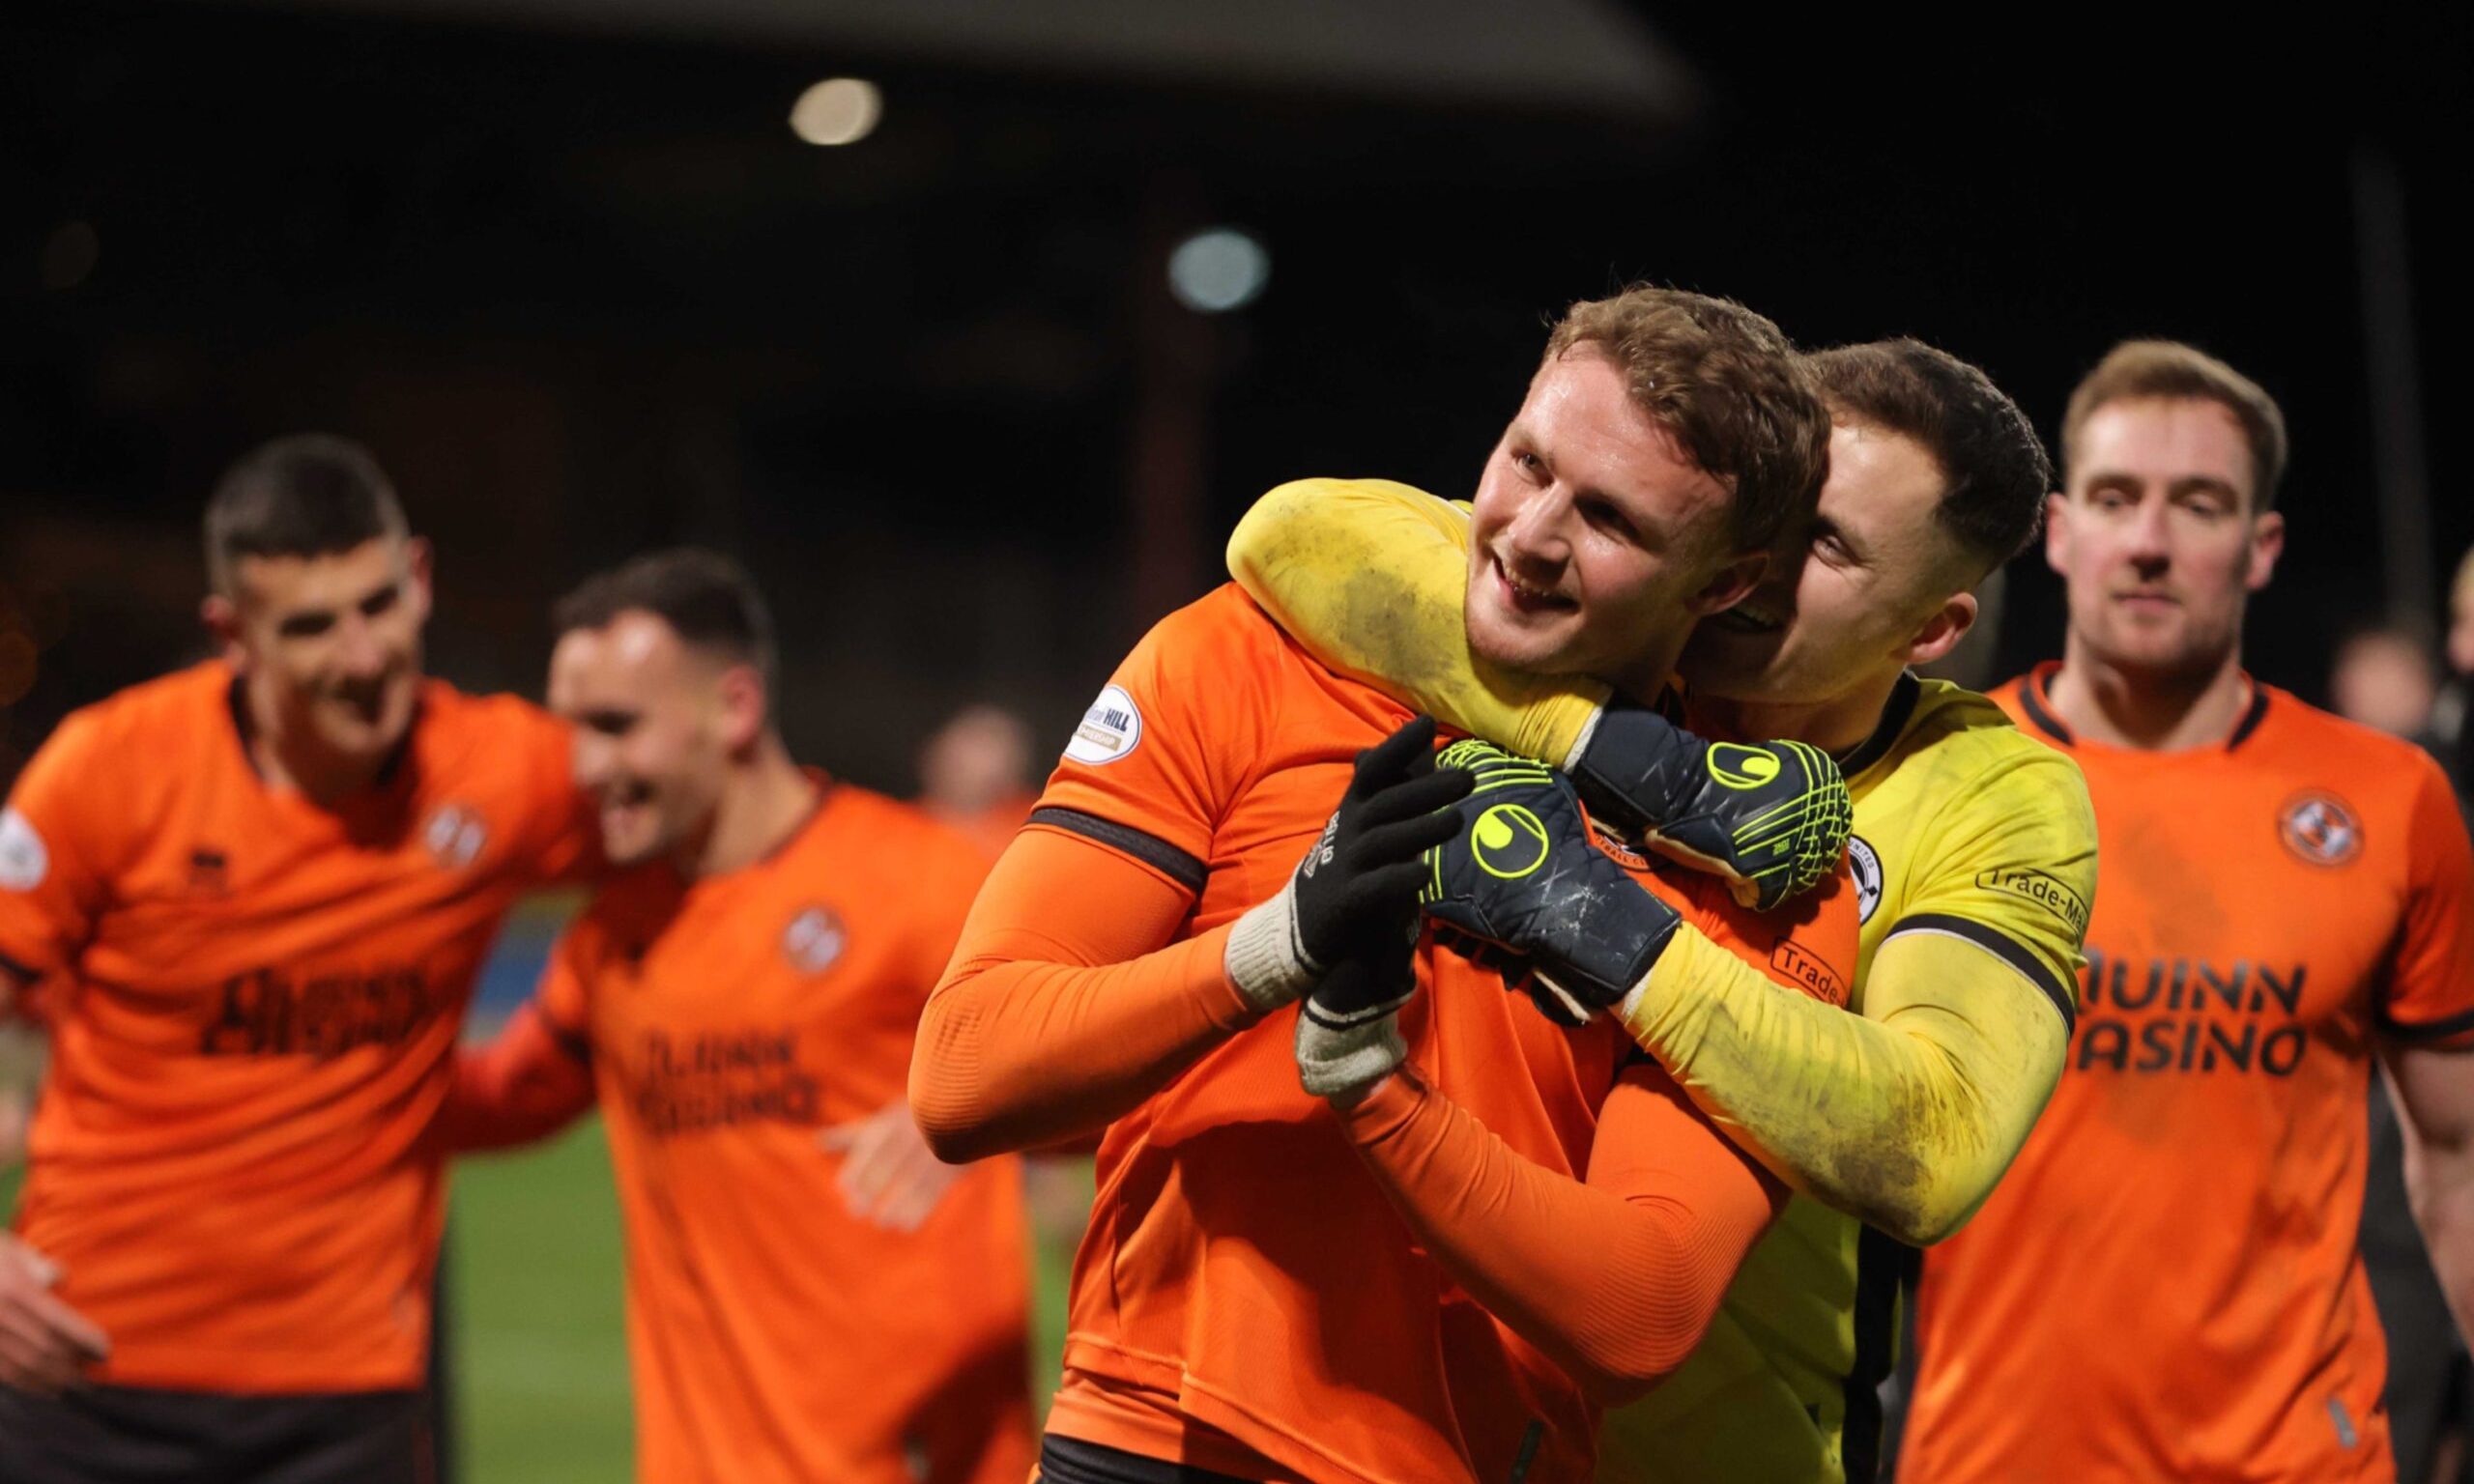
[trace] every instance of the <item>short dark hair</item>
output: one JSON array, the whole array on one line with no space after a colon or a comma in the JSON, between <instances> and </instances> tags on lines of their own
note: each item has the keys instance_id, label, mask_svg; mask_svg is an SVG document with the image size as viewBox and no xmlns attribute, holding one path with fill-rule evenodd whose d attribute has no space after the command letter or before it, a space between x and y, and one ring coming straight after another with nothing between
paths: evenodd
<instances>
[{"instance_id":1,"label":"short dark hair","mask_svg":"<svg viewBox=\"0 0 2474 1484\"><path fill-rule=\"evenodd\" d=\"M756 667L772 695L778 668L773 625L769 611L755 582L739 563L716 552L700 548L676 548L645 555L586 580L557 604L553 614L557 634L608 627L622 612L641 611L661 618L687 645Z\"/></svg>"},{"instance_id":2,"label":"short dark hair","mask_svg":"<svg viewBox=\"0 0 2474 1484\"><path fill-rule=\"evenodd\" d=\"M1828 415L1793 345L1771 321L1730 300L1639 284L1611 298L1574 303L1554 327L1544 357L1549 362L1583 344L1607 357L1624 374L1633 402L1674 436L1696 466L1724 483L1730 491L1729 534L1737 552L1769 549L1783 530L1810 515L1827 469Z\"/></svg>"},{"instance_id":3,"label":"short dark hair","mask_svg":"<svg viewBox=\"0 0 2474 1484\"><path fill-rule=\"evenodd\" d=\"M2225 408L2238 422L2250 451L2254 479L2250 512L2256 516L2273 509L2287 459L2287 434L2281 409L2266 389L2224 361L2185 343L2162 340L2129 340L2116 345L2075 388L2066 409L2062 439L2065 458L2074 460L2085 424L2099 409L2114 402L2145 399L2209 400Z\"/></svg>"},{"instance_id":4,"label":"short dark hair","mask_svg":"<svg viewBox=\"0 0 2474 1484\"><path fill-rule=\"evenodd\" d=\"M1835 417L1912 439L1932 456L1946 483L1935 516L1943 528L1989 572L2018 555L2034 537L2056 475L2049 456L2027 415L1982 370L1921 341L1904 337L1818 351L1807 358Z\"/></svg>"},{"instance_id":5,"label":"short dark hair","mask_svg":"<svg viewBox=\"0 0 2474 1484\"><path fill-rule=\"evenodd\" d=\"M204 520L205 552L211 585L216 593L232 594L236 564L242 556L318 556L345 553L372 540L406 535L407 522L390 481L367 447L332 434L309 433L277 438L249 452L225 471L209 499Z\"/></svg>"}]
</instances>

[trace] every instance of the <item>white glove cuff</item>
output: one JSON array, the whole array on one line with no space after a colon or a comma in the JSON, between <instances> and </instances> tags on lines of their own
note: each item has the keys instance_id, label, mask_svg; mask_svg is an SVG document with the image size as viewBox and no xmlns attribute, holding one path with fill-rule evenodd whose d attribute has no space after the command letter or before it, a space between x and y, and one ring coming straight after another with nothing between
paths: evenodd
<instances>
[{"instance_id":1,"label":"white glove cuff","mask_svg":"<svg viewBox=\"0 0 2474 1484\"><path fill-rule=\"evenodd\" d=\"M1310 1013L1300 1013L1294 1045L1303 1088L1311 1096L1327 1099L1355 1093L1388 1075L1405 1060L1406 1046L1396 1027L1396 1015L1390 1010L1344 1026L1328 1025Z\"/></svg>"},{"instance_id":2,"label":"white glove cuff","mask_svg":"<svg viewBox=\"0 0 2474 1484\"><path fill-rule=\"evenodd\" d=\"M1224 969L1242 996L1258 1011L1267 1012L1294 1003L1309 991L1321 972L1305 953L1297 928L1292 878L1277 895L1243 914L1232 927L1223 955Z\"/></svg>"},{"instance_id":3,"label":"white glove cuff","mask_svg":"<svg viewBox=\"0 0 2474 1484\"><path fill-rule=\"evenodd\" d=\"M1568 773L1576 768L1605 715L1610 702L1600 705L1593 711L1578 732L1563 759L1555 762L1556 766Z\"/></svg>"}]
</instances>

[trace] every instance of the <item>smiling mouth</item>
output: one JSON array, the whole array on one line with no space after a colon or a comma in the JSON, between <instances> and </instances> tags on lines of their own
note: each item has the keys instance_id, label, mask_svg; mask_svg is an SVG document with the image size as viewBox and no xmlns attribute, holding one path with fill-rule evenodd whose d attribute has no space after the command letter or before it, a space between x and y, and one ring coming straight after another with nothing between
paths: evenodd
<instances>
[{"instance_id":1,"label":"smiling mouth","mask_svg":"<svg viewBox=\"0 0 2474 1484\"><path fill-rule=\"evenodd\" d=\"M1530 585L1515 577L1499 556L1490 554L1489 560L1492 571L1504 594L1507 605L1517 613L1525 614L1576 611L1577 601L1550 589Z\"/></svg>"},{"instance_id":2,"label":"smiling mouth","mask_svg":"<svg viewBox=\"0 0 2474 1484\"><path fill-rule=\"evenodd\" d=\"M600 809L607 813L622 813L642 806L649 802L653 792L648 785L634 784L603 792L600 798Z\"/></svg>"},{"instance_id":3,"label":"smiling mouth","mask_svg":"<svg viewBox=\"0 0 2474 1484\"><path fill-rule=\"evenodd\" d=\"M1755 599L1750 599L1710 616L1705 622L1738 633L1763 635L1775 633L1783 629L1786 619L1784 613L1766 605Z\"/></svg>"}]
</instances>

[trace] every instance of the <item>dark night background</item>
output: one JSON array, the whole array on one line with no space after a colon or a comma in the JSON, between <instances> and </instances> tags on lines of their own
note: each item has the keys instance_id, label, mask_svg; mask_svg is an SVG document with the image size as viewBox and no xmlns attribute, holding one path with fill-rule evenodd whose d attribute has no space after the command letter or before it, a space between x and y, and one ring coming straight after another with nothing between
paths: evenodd
<instances>
[{"instance_id":1,"label":"dark night background","mask_svg":"<svg viewBox=\"0 0 2474 1484\"><path fill-rule=\"evenodd\" d=\"M2118 337L2190 338L2256 376L2283 400L2294 432L2287 565L2252 618L2252 669L2315 698L2341 629L2415 597L2383 580L2356 189L2384 175L2402 203L2410 311L2435 583L2474 535L2450 436L2474 385L2455 349L2466 317L2469 12L2205 29L2088 12L1984 10L1961 28L1747 7L1406 5L1269 6L1297 53L1217 66L1207 43L1175 47L1176 4L1145 9L1168 44L1095 46L1119 0L1058 4L1084 43L1032 36L1048 7L1016 8L1006 36L884 23L899 6L444 0L316 6L14 5L0 32L0 777L72 706L197 653L195 516L219 467L273 433L326 427L368 441L441 550L434 668L470 687L538 691L549 600L580 575L648 544L700 539L749 558L781 611L794 746L871 784L906 789L910 747L953 704L981 696L1020 705L1055 738L1146 623L1217 579L1220 537L1261 488L1305 473L1381 474L1465 495L1561 304L1641 276L1740 298L1808 344L1913 332L1988 367L2053 437L2069 385ZM1246 309L1206 320L1167 300L1160 264L1188 230L1241 224L1270 248L1269 292ZM807 147L784 124L801 88L839 73L882 84L883 125L851 148ZM2004 672L2058 649L2058 590L2032 555L2015 568L1998 656Z\"/></svg>"}]
</instances>

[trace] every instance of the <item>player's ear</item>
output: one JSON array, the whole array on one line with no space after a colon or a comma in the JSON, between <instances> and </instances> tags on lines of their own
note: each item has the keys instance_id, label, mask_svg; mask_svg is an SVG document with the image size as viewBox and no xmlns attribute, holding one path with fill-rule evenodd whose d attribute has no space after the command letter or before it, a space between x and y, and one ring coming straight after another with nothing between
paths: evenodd
<instances>
[{"instance_id":1,"label":"player's ear","mask_svg":"<svg viewBox=\"0 0 2474 1484\"><path fill-rule=\"evenodd\" d=\"M247 652L242 642L240 615L237 605L231 597L219 592L210 592L200 603L200 618L216 643L222 659L237 672L245 672Z\"/></svg>"},{"instance_id":2,"label":"player's ear","mask_svg":"<svg viewBox=\"0 0 2474 1484\"><path fill-rule=\"evenodd\" d=\"M1753 553L1733 558L1688 600L1687 605L1696 617L1703 617L1734 606L1751 593L1766 570L1769 558L1766 553Z\"/></svg>"},{"instance_id":3,"label":"player's ear","mask_svg":"<svg viewBox=\"0 0 2474 1484\"><path fill-rule=\"evenodd\" d=\"M433 597L434 548L427 538L416 535L407 537L404 544L406 565L417 622L425 622L431 613Z\"/></svg>"},{"instance_id":4,"label":"player's ear","mask_svg":"<svg viewBox=\"0 0 2474 1484\"><path fill-rule=\"evenodd\" d=\"M2268 585L2284 547L2285 522L2281 512L2271 511L2258 517L2253 522L2246 585L2249 591L2258 591Z\"/></svg>"},{"instance_id":5,"label":"player's ear","mask_svg":"<svg viewBox=\"0 0 2474 1484\"><path fill-rule=\"evenodd\" d=\"M1915 633L1907 646L1904 663L1911 665L1930 664L1947 655L1974 625L1980 611L1976 595L1971 591L1962 591L1947 598Z\"/></svg>"},{"instance_id":6,"label":"player's ear","mask_svg":"<svg viewBox=\"0 0 2474 1484\"><path fill-rule=\"evenodd\" d=\"M763 677L754 665L734 664L726 669L719 679L725 747L735 756L753 748L765 731L768 702Z\"/></svg>"},{"instance_id":7,"label":"player's ear","mask_svg":"<svg viewBox=\"0 0 2474 1484\"><path fill-rule=\"evenodd\" d=\"M2066 574L2068 536L2068 499L2063 492L2055 492L2047 497L2045 504L2044 547L2048 568L2058 574Z\"/></svg>"}]
</instances>

